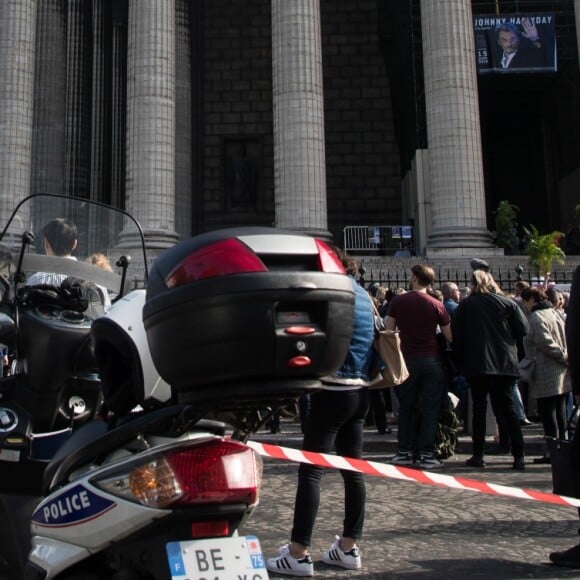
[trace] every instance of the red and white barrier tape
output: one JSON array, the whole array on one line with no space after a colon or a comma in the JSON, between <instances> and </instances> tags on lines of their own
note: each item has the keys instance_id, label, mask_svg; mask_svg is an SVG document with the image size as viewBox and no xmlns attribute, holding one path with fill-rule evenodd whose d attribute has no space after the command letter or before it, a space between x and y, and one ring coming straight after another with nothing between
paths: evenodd
<instances>
[{"instance_id":1,"label":"red and white barrier tape","mask_svg":"<svg viewBox=\"0 0 580 580\"><path fill-rule=\"evenodd\" d=\"M350 458L329 454L306 451L250 441L246 444L251 447L262 456L278 459L312 464L323 467L361 472L367 475L405 480L430 485L481 492L492 495L524 499L565 506L573 506L580 507L580 499L573 498L535 490L519 488L448 475L365 460Z\"/></svg>"}]
</instances>

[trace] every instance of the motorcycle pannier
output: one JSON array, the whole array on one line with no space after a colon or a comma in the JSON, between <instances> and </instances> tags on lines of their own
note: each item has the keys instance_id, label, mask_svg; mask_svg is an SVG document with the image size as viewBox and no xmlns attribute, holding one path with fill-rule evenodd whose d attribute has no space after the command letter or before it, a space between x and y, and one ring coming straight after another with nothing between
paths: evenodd
<instances>
[{"instance_id":1,"label":"motorcycle pannier","mask_svg":"<svg viewBox=\"0 0 580 580\"><path fill-rule=\"evenodd\" d=\"M171 386L181 401L206 400L226 395L274 394L292 381L307 381L329 374L341 366L347 353L353 328L354 300L353 280L346 275L338 258L324 242L303 234L264 227L248 227L220 230L200 235L180 243L162 254L153 264L149 278L143 317L152 358L159 373Z\"/></svg>"}]
</instances>

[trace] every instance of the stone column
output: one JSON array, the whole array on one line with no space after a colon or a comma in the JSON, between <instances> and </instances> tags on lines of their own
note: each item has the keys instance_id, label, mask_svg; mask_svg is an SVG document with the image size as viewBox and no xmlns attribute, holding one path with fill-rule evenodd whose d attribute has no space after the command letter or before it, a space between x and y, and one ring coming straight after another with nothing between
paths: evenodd
<instances>
[{"instance_id":1,"label":"stone column","mask_svg":"<svg viewBox=\"0 0 580 580\"><path fill-rule=\"evenodd\" d=\"M487 248L493 253L492 237L487 228L481 138L472 17L471 0L421 0L426 109L429 158L432 228L427 244L427 254L445 253L472 254L474 248Z\"/></svg>"},{"instance_id":2,"label":"stone column","mask_svg":"<svg viewBox=\"0 0 580 580\"><path fill-rule=\"evenodd\" d=\"M304 231L313 235L328 237L327 218L322 62L320 11L320 0L272 0L273 88L274 142L275 222L277 227Z\"/></svg>"},{"instance_id":3,"label":"stone column","mask_svg":"<svg viewBox=\"0 0 580 580\"><path fill-rule=\"evenodd\" d=\"M65 190L67 194L88 198L90 191L91 139L91 86L92 76L91 15L90 0L68 0L68 27L67 32L66 85L65 166Z\"/></svg>"},{"instance_id":4,"label":"stone column","mask_svg":"<svg viewBox=\"0 0 580 580\"><path fill-rule=\"evenodd\" d=\"M175 0L129 0L128 34L127 158L126 193L126 207L140 222L145 232L149 248L165 249L177 241L175 226Z\"/></svg>"},{"instance_id":5,"label":"stone column","mask_svg":"<svg viewBox=\"0 0 580 580\"><path fill-rule=\"evenodd\" d=\"M111 55L109 38L107 34L110 20L110 3L105 0L93 0L93 24L93 49L92 53L93 71L92 94L91 162L90 181L90 191L91 199L107 203L111 201L110 185L105 179L109 172L111 143L110 138L111 115L110 106L110 92Z\"/></svg>"},{"instance_id":6,"label":"stone column","mask_svg":"<svg viewBox=\"0 0 580 580\"><path fill-rule=\"evenodd\" d=\"M1 0L0 5L0 77L0 223L4 223L16 203L30 193L31 157L33 110L33 94L36 16L37 5L36 0Z\"/></svg>"},{"instance_id":7,"label":"stone column","mask_svg":"<svg viewBox=\"0 0 580 580\"><path fill-rule=\"evenodd\" d=\"M67 16L64 0L45 0L38 5L36 41L34 96L31 193L64 193L65 155L65 114L66 92L66 28Z\"/></svg>"},{"instance_id":8,"label":"stone column","mask_svg":"<svg viewBox=\"0 0 580 580\"><path fill-rule=\"evenodd\" d=\"M111 193L111 203L117 207L123 207L125 196L126 142L127 77L127 13L122 9L125 5L113 4L112 31L111 105L111 149L109 154L111 171L110 189Z\"/></svg>"},{"instance_id":9,"label":"stone column","mask_svg":"<svg viewBox=\"0 0 580 580\"><path fill-rule=\"evenodd\" d=\"M179 121L176 126L176 181L175 185L176 229L181 239L189 238L192 233L192 222L193 170L194 166L192 148L193 127L192 122L192 93L194 89L192 81L192 48L190 8L190 0L176 0L176 116Z\"/></svg>"}]
</instances>

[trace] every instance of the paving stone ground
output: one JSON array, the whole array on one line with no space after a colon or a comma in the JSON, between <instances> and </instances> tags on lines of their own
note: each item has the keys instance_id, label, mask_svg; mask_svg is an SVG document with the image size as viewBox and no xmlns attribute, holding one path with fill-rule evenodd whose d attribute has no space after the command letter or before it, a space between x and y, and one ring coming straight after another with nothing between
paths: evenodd
<instances>
[{"instance_id":1,"label":"paving stone ground","mask_svg":"<svg viewBox=\"0 0 580 580\"><path fill-rule=\"evenodd\" d=\"M367 505L364 538L360 543L364 569L354 572L334 568L316 560L319 553L326 548L340 531L343 514L343 486L339 473L330 470L323 479L321 503L312 548L315 561L315 576L323 578L392 579L471 579L580 578L580 571L552 566L547 558L550 551L568 548L580 541L577 509L530 501L375 477L367 477ZM289 541L298 464L265 458L261 502L242 532L257 534L266 557L275 556L278 546ZM470 455L471 446L469 436L461 436L457 454L445 462L442 473L516 487L552 492L551 469L549 465L535 465L530 461L542 451L541 428L525 428L525 438L529 464L524 472L511 470L512 456L498 455L486 457L488 465L484 470L466 468L463 463ZM384 462L395 450L396 433L380 436L371 428L365 432L365 459ZM301 441L299 425L285 418L281 433L273 435L266 431L255 434L254 440L299 448Z\"/></svg>"}]
</instances>

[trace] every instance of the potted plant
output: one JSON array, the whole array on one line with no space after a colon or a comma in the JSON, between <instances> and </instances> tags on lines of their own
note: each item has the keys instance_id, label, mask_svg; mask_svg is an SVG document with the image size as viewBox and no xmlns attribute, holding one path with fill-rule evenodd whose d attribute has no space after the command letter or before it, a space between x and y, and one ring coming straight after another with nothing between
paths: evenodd
<instances>
[{"instance_id":1,"label":"potted plant","mask_svg":"<svg viewBox=\"0 0 580 580\"><path fill-rule=\"evenodd\" d=\"M500 247L503 247L508 254L518 250L519 245L517 215L518 217L519 207L505 200L499 202L497 209L494 211L495 223L495 244Z\"/></svg>"},{"instance_id":2,"label":"potted plant","mask_svg":"<svg viewBox=\"0 0 580 580\"><path fill-rule=\"evenodd\" d=\"M560 240L564 234L558 231L554 231L546 234L540 234L536 226L530 225L529 228L524 227L526 243L526 253L528 256L531 267L536 271L539 277L544 276L544 286L547 288L550 275L553 263L564 264L566 255L560 246Z\"/></svg>"}]
</instances>

